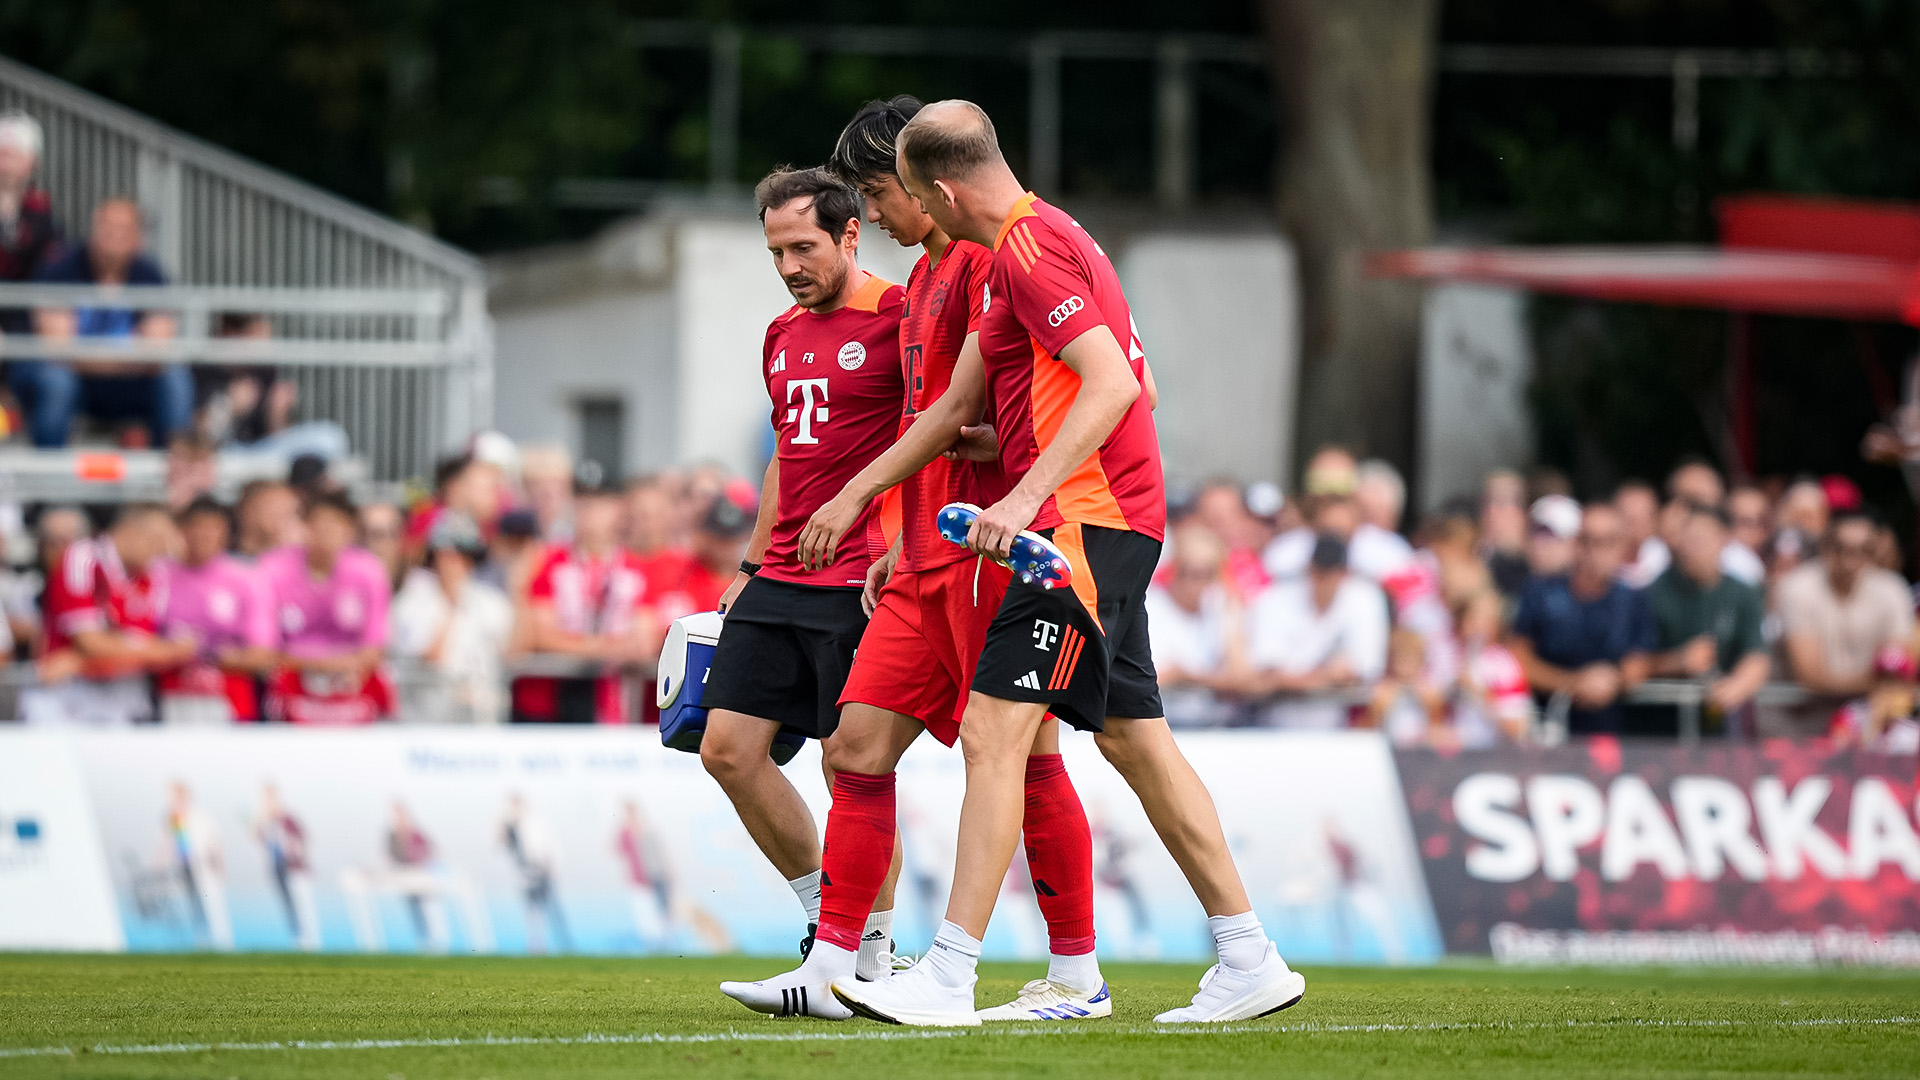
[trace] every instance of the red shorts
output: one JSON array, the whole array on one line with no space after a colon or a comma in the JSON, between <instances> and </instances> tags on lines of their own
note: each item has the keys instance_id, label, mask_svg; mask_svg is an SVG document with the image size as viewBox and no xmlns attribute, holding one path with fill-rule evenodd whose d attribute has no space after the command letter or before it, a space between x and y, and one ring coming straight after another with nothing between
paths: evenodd
<instances>
[{"instance_id":1,"label":"red shorts","mask_svg":"<svg viewBox=\"0 0 1920 1080\"><path fill-rule=\"evenodd\" d=\"M896 573L887 583L859 644L848 680L838 700L841 706L854 701L919 719L930 733L950 747L956 741L978 659L1011 577L1009 570L985 559L972 558L927 570Z\"/></svg>"}]
</instances>

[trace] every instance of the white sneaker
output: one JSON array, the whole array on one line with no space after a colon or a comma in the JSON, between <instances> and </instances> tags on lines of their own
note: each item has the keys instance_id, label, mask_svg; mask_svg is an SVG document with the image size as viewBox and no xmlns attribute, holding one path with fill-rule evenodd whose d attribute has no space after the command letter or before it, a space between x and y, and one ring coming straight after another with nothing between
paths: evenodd
<instances>
[{"instance_id":1,"label":"white sneaker","mask_svg":"<svg viewBox=\"0 0 1920 1080\"><path fill-rule=\"evenodd\" d=\"M888 978L870 982L851 977L835 978L830 988L838 1001L860 1015L886 1023L944 1027L977 1026L982 1023L974 1007L974 979L962 988L950 988L940 982L923 962Z\"/></svg>"},{"instance_id":2,"label":"white sneaker","mask_svg":"<svg viewBox=\"0 0 1920 1080\"><path fill-rule=\"evenodd\" d=\"M724 982L719 985L721 992L754 1011L774 1016L808 1016L831 1020L851 1019L852 1013L834 997L825 980L816 975L804 963L800 968L766 980L751 982Z\"/></svg>"},{"instance_id":3,"label":"white sneaker","mask_svg":"<svg viewBox=\"0 0 1920 1080\"><path fill-rule=\"evenodd\" d=\"M1287 968L1273 943L1268 942L1266 960L1253 970L1240 970L1216 963L1201 979L1198 992L1189 1006L1162 1013L1154 1019L1159 1023L1192 1023L1241 1021L1269 1015L1297 1004L1304 997L1305 977Z\"/></svg>"},{"instance_id":4,"label":"white sneaker","mask_svg":"<svg viewBox=\"0 0 1920 1080\"><path fill-rule=\"evenodd\" d=\"M1028 981L1013 1002L979 1011L978 1015L982 1021L1029 1021L1076 1020L1111 1017L1113 1001L1104 981L1096 992L1089 993L1072 990L1046 979Z\"/></svg>"}]
</instances>

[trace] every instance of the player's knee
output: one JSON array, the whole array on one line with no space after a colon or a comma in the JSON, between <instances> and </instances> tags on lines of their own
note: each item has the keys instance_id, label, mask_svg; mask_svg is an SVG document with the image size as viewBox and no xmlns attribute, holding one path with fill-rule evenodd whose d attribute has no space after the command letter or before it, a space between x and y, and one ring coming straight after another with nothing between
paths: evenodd
<instances>
[{"instance_id":1,"label":"player's knee","mask_svg":"<svg viewBox=\"0 0 1920 1080\"><path fill-rule=\"evenodd\" d=\"M723 784L742 775L757 764L752 747L745 745L746 741L709 730L703 738L700 749L701 760L707 772Z\"/></svg>"},{"instance_id":2,"label":"player's knee","mask_svg":"<svg viewBox=\"0 0 1920 1080\"><path fill-rule=\"evenodd\" d=\"M1109 764L1124 775L1131 775L1144 766L1145 756L1138 740L1131 737L1131 731L1126 725L1114 725L1110 721L1105 730L1095 734L1095 744Z\"/></svg>"}]
</instances>

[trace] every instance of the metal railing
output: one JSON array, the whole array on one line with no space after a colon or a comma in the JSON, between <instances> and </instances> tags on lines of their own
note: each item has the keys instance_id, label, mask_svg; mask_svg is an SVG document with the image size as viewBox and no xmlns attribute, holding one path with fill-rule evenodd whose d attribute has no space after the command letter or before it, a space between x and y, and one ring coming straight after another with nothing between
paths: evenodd
<instances>
[{"instance_id":1,"label":"metal railing","mask_svg":"<svg viewBox=\"0 0 1920 1080\"><path fill-rule=\"evenodd\" d=\"M525 654L514 658L505 666L502 692L512 679L522 677L591 678L618 673L626 680L630 714L636 715L634 696L642 683L654 677L650 668L612 667L599 662L555 654ZM1700 680L1661 680L1647 680L1621 697L1624 705L1673 706L1679 713L1677 737L1683 743L1697 742L1702 736L1701 718L1707 702L1708 681ZM403 704L449 685L432 665L416 660L395 657L387 664ZM1370 703L1373 687L1363 685L1318 692L1278 694L1249 705L1294 704L1331 704L1360 709ZM1571 705L1570 695L1556 695L1545 708L1535 710L1530 740L1556 746L1567 739L1566 715ZM11 721L18 714L12 706L22 689L38 685L36 669L31 663L0 664L0 722ZM1811 695L1796 683L1776 682L1762 686L1748 707L1791 707L1808 701ZM1743 733L1730 724L1721 734L1729 738L1742 737ZM418 722L432 719L400 715L400 722Z\"/></svg>"},{"instance_id":2,"label":"metal railing","mask_svg":"<svg viewBox=\"0 0 1920 1080\"><path fill-rule=\"evenodd\" d=\"M149 249L177 286L141 300L141 307L175 307L184 313L182 341L126 357L185 359L203 363L261 362L281 365L298 386L304 414L340 423L377 480L426 476L436 454L492 421L492 342L482 266L475 257L424 234L0 56L0 110L22 110L41 122L46 137L39 179L52 196L56 214L70 232L81 232L93 206L110 197L134 198L146 215ZM206 314L229 311L267 314L275 340L243 346L206 339ZM65 355L42 341L15 337L0 346L6 358ZM10 294L5 306L31 306L44 286ZM88 343L73 351L96 357L100 350Z\"/></svg>"}]
</instances>

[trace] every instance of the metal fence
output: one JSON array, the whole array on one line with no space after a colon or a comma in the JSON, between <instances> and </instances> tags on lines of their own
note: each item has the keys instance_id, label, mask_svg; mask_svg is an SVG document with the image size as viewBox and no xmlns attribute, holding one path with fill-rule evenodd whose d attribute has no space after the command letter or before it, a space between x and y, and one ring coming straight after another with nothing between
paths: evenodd
<instances>
[{"instance_id":1,"label":"metal fence","mask_svg":"<svg viewBox=\"0 0 1920 1080\"><path fill-rule=\"evenodd\" d=\"M325 192L161 125L119 106L0 56L0 110L22 110L41 122L46 138L40 175L68 232L82 232L92 207L107 197L132 197L146 214L150 250L177 286L174 306L195 314L241 311L268 315L276 343L291 346L270 359L297 383L305 415L340 422L376 480L425 476L436 453L492 420L492 345L481 263L471 255ZM182 329L204 341L205 318L186 320ZM411 354L378 351L389 346L412 347ZM219 362L203 349L191 359ZM399 312L390 293L406 293Z\"/></svg>"}]
</instances>

